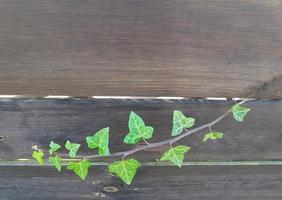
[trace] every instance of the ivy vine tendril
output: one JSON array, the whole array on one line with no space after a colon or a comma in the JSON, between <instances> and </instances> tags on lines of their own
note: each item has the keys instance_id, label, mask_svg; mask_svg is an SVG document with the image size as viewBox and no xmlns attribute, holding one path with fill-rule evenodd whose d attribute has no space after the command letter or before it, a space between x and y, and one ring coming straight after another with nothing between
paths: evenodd
<instances>
[{"instance_id":1,"label":"ivy vine tendril","mask_svg":"<svg viewBox=\"0 0 282 200\"><path fill-rule=\"evenodd\" d=\"M226 112L214 120L208 123L192 129L191 128L195 125L196 119L192 117L188 117L178 110L173 111L172 133L171 131L172 138L167 140L151 143L148 141L153 137L154 129L151 125L146 125L142 118L131 110L128 123L129 132L124 138L123 142L127 144L137 144L142 141L146 144L142 145L130 150L112 153L110 153L109 146L109 127L104 128L92 135L86 137L86 142L89 149L97 149L98 154L81 157L77 156L77 152L81 146L81 144L73 143L67 140L64 146L69 152L68 156L71 158L76 160L68 163L67 169L72 171L82 179L85 180L88 175L89 168L94 165L90 160L95 158L106 157L121 157L121 160L115 161L108 166L108 171L117 176L124 182L129 185L131 184L141 163L137 160L133 158L127 158L128 156L140 151L146 150L165 145L169 145L169 149L161 156L160 161L168 161L180 168L187 152L192 148L185 145L181 145L173 146L174 142L181 140L181 139L201 130L205 129L209 129L209 132L205 133L202 142L208 142L208 140L216 140L224 137L223 132L212 131L212 127L228 115L232 113L234 119L239 122L243 122L250 109L241 105L249 100L246 99L234 105ZM32 156L40 165L44 165L46 163L44 158L45 154L49 154L48 160L60 173L62 169L62 163L64 154L59 154L58 151L63 147L52 140L49 145L49 149L48 153L42 150L37 148L33 151Z\"/></svg>"}]
</instances>

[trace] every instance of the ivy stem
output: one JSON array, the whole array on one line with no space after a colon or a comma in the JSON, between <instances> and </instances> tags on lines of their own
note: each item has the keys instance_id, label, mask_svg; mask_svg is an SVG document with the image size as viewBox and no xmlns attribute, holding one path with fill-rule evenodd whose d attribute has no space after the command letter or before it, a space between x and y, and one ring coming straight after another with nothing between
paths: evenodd
<instances>
[{"instance_id":1,"label":"ivy stem","mask_svg":"<svg viewBox=\"0 0 282 200\"><path fill-rule=\"evenodd\" d=\"M84 156L83 159L88 159L104 157L113 157L122 156L122 159L132 154L136 153L140 151L146 150L157 147L165 145L170 145L175 142L181 140L181 139L190 135L203 129L207 128L212 129L210 128L219 122L232 112L232 109L230 109L214 120L208 123L193 129L187 130L183 133L182 134L170 139L158 142L153 143L149 143L145 145L141 146L131 150L123 151L114 153L109 155L103 156L96 154L98 155L94 155ZM241 105L249 101L247 98L246 100L242 100L242 101L236 104L237 105Z\"/></svg>"},{"instance_id":2,"label":"ivy stem","mask_svg":"<svg viewBox=\"0 0 282 200\"><path fill-rule=\"evenodd\" d=\"M128 154L124 154L122 157L122 160L124 160L127 155Z\"/></svg>"},{"instance_id":3,"label":"ivy stem","mask_svg":"<svg viewBox=\"0 0 282 200\"><path fill-rule=\"evenodd\" d=\"M150 144L147 140L143 138L143 140L147 146L148 145Z\"/></svg>"},{"instance_id":4,"label":"ivy stem","mask_svg":"<svg viewBox=\"0 0 282 200\"><path fill-rule=\"evenodd\" d=\"M209 129L212 134L212 132L211 125L210 127L209 125Z\"/></svg>"}]
</instances>

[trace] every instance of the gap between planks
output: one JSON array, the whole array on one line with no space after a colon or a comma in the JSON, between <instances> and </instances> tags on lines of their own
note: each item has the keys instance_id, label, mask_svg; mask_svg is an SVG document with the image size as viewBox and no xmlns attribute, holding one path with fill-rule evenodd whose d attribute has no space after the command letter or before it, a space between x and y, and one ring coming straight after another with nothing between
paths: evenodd
<instances>
[{"instance_id":1,"label":"gap between planks","mask_svg":"<svg viewBox=\"0 0 282 200\"><path fill-rule=\"evenodd\" d=\"M216 100L220 100L218 101L227 100L233 100L237 101L245 99L252 100L256 100L253 98L241 98L237 97L231 98L220 97L216 97L196 98L188 98L184 97L168 96L149 97L147 96L96 96L82 97L68 96L62 95L58 95L38 96L33 96L15 95L0 95L0 99L11 99L28 98L32 99L36 98L51 99L73 99L71 98L80 99L90 99L88 98L97 99L150 99L169 100L176 100L193 99L197 99Z\"/></svg>"}]
</instances>

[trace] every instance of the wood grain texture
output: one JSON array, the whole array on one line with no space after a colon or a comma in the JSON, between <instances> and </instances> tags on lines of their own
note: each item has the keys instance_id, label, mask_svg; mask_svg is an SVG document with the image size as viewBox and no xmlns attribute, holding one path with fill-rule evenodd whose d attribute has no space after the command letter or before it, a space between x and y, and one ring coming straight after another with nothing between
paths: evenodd
<instances>
[{"instance_id":1,"label":"wood grain texture","mask_svg":"<svg viewBox=\"0 0 282 200\"><path fill-rule=\"evenodd\" d=\"M102 95L207 97L211 96L272 98L281 99L282 95L282 3L278 0L254 0L250 1L232 0L93 0L50 0L46 1L30 0L0 0L0 94L33 95L60 95L83 96Z\"/></svg>"},{"instance_id":2,"label":"wood grain texture","mask_svg":"<svg viewBox=\"0 0 282 200\"><path fill-rule=\"evenodd\" d=\"M32 146L37 145L41 148L47 150L49 142L52 140L63 145L65 141L69 139L74 142L82 143L83 147L79 153L81 155L97 153L94 151L89 151L86 147L85 137L94 133L100 129L106 127L110 126L110 148L112 152L128 150L137 146L123 144L123 138L128 132L127 124L130 110L133 110L141 116L147 124L155 127L155 132L152 141L160 141L171 138L172 116L173 110L178 109L182 111L187 115L196 117L197 121L197 126L210 122L228 110L234 102L220 101L196 100L191 99L181 100L126 100L118 99L114 100L106 99L2 99L0 102L0 125L1 129L0 134L2 141L0 141L0 159L8 159L31 158ZM244 123L239 123L234 120L231 115L226 118L212 129L216 131L221 131L225 133L225 138L212 142L202 143L203 134L210 131L204 130L182 140L180 143L189 145L193 148L187 155L189 160L282 160L281 132L282 128L281 120L282 116L282 101L279 100L275 101L262 100L258 101L252 101L246 104L252 111L248 115ZM145 161L159 158L162 153L169 147L167 146L156 148L145 152L141 152L135 156Z\"/></svg>"},{"instance_id":3,"label":"wood grain texture","mask_svg":"<svg viewBox=\"0 0 282 200\"><path fill-rule=\"evenodd\" d=\"M150 200L154 199L159 200L207 200L233 200L237 199L252 200L274 200L282 198L282 187L281 183L282 177L282 170L281 166L190 166L179 169L175 167L142 167L139 171L134 183L130 186L123 185L117 178L106 173L104 167L95 167L90 171L90 175L85 182L80 180L69 171L65 170L61 173L57 173L54 168L44 167L11 167L8 169L5 167L0 167L0 190L1 200L13 200L22 199L20 200L41 199L46 200L57 199L62 200L67 199L86 200L90 199L111 200ZM107 192L109 187L116 189L116 192Z\"/></svg>"}]
</instances>

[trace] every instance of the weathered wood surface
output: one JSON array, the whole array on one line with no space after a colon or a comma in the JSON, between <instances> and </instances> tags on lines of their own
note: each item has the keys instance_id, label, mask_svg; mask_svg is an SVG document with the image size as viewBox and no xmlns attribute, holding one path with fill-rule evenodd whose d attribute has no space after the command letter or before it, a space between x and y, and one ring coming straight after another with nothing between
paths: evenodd
<instances>
[{"instance_id":1,"label":"weathered wood surface","mask_svg":"<svg viewBox=\"0 0 282 200\"><path fill-rule=\"evenodd\" d=\"M282 198L282 166L188 166L180 169L176 167L142 167L139 171L134 183L130 186L123 185L117 178L107 174L104 167L95 167L90 171L90 175L85 182L80 180L69 171L65 170L61 173L57 173L54 168L44 167L5 167L0 167L0 199L3 200L20 200L41 199L46 200L57 199L61 200L65 199L86 200L91 199L110 200L173 200L235 200L239 199L246 200L277 200ZM107 192L110 188L112 192Z\"/></svg>"},{"instance_id":2,"label":"weathered wood surface","mask_svg":"<svg viewBox=\"0 0 282 200\"><path fill-rule=\"evenodd\" d=\"M282 3L278 0L254 0L250 1L228 0L153 0L80 0L50 0L46 1L30 0L0 0L0 94L35 95L60 95L83 96L101 95L206 97L213 96L282 98L282 56Z\"/></svg>"},{"instance_id":3,"label":"weathered wood surface","mask_svg":"<svg viewBox=\"0 0 282 200\"><path fill-rule=\"evenodd\" d=\"M2 99L0 102L0 124L2 141L0 141L0 159L8 159L31 158L32 145L37 145L41 148L47 150L49 142L53 140L63 145L66 140L69 139L74 142L82 143L83 147L79 153L81 155L92 154L97 152L87 150L86 146L85 137L105 127L110 127L110 142L111 152L121 151L136 147L133 145L126 145L122 142L124 137L128 132L127 124L129 113L132 110L141 115L147 124L155 127L155 132L152 141L159 141L171 138L172 116L173 110L178 109L182 111L186 114L197 118L197 126L210 122L228 110L234 102L220 101L198 100L187 99L185 100L134 100L86 99ZM189 145L193 148L188 154L188 160L278 160L282 159L282 153L281 136L282 126L281 122L282 116L282 101L259 100L261 101L252 101L246 104L252 109L243 123L236 122L230 115L212 129L217 131L221 131L225 133L225 138L220 140L205 143L201 143L203 134L209 130L202 131L182 140L181 143ZM142 152L136 156L143 160L152 160L160 157L160 153L166 150L169 146L163 146L146 152Z\"/></svg>"}]
</instances>

